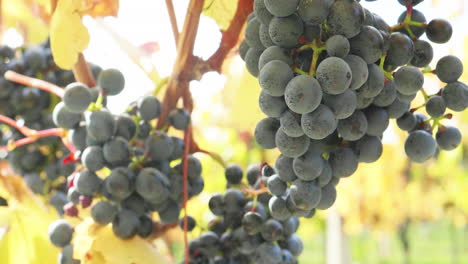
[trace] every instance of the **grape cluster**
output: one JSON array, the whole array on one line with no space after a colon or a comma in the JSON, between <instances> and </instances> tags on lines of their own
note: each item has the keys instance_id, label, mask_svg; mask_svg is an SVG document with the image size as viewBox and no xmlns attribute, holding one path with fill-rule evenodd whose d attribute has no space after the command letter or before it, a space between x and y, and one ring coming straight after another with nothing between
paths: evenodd
<instances>
[{"instance_id":1,"label":"grape cluster","mask_svg":"<svg viewBox=\"0 0 468 264\"><path fill-rule=\"evenodd\" d=\"M261 192L264 185L271 179L276 177L275 170L268 165L264 165L262 169L257 164L249 167L246 174L249 186L239 189L234 187L242 186L243 172L239 166L231 165L226 168L225 174L229 187L224 194L214 194L209 201L209 209L215 217L208 224L208 230L189 243L189 250L190 256L189 263L193 264L204 263L237 263L278 264L295 264L303 249L303 245L299 236L295 234L299 226L299 219L288 213L288 205L282 200L265 192ZM193 229L196 224L194 219L190 218L188 231ZM312 212L309 217L313 216Z\"/></svg>"},{"instance_id":2,"label":"grape cluster","mask_svg":"<svg viewBox=\"0 0 468 264\"><path fill-rule=\"evenodd\" d=\"M56 97L46 92L32 87L28 87L6 80L3 76L6 71L11 70L30 77L40 78L60 86L66 85L74 81L73 72L59 69L53 60L48 40L40 45L15 49L5 45L0 46L0 114L16 121L27 127L37 130L49 129L54 127L51 111L57 102ZM63 162L70 153L64 146L59 137L50 137L41 139L30 145L18 147L10 151L6 158L14 171L24 177L26 183L34 193L50 196L50 203L56 207L59 212L63 212L62 208L66 200L66 190L65 177L71 174L75 168L74 164ZM0 136L2 145L6 145L11 141L15 141L26 137L17 130L8 126L1 125ZM90 64L94 74L98 74L100 70L99 66Z\"/></svg>"},{"instance_id":3,"label":"grape cluster","mask_svg":"<svg viewBox=\"0 0 468 264\"><path fill-rule=\"evenodd\" d=\"M461 62L456 56L447 56L438 61L436 69L432 71L427 67L433 58L433 49L430 43L419 38L424 34L434 43L447 43L452 36L452 28L449 22L441 19L435 19L427 23L423 13L413 8L422 1L398 1L407 8L398 19L398 25L391 27L379 16L362 7L358 1L352 0L321 1L309 0L254 0L254 13L249 16L244 40L241 44L239 50L249 72L257 78L262 89L259 98L259 106L266 117L258 123L255 129L256 142L264 149L278 149L281 153L275 165L278 174L268 179L267 185L271 193L284 204L290 204L289 213L295 216L304 216L316 209L328 209L336 199L335 186L341 178L350 176L357 170L359 162L371 163L377 161L382 153L382 137L389 124L390 119L397 119L398 127L410 133L405 143L405 153L413 162L423 162L434 156L437 149L452 150L462 141L458 128L441 125L441 121L452 116L444 113L447 108L454 111L464 111L468 105L468 86L458 81L464 69ZM439 79L448 84L435 95L427 95L424 90L424 73L435 73ZM424 106L431 118L414 111L423 107L409 108L418 91L422 93L425 99ZM437 128L435 139L432 131Z\"/></svg>"},{"instance_id":4,"label":"grape cluster","mask_svg":"<svg viewBox=\"0 0 468 264\"><path fill-rule=\"evenodd\" d=\"M136 235L146 239L153 233L152 212L158 212L160 221L164 224L173 224L178 222L183 199L183 167L184 141L180 138L168 135L165 130L156 130L155 122L162 112L162 105L154 95L146 95L130 105L125 113L114 115L104 105L107 97L119 94L125 86L125 79L120 71L113 69L105 69L98 76L96 88L90 88L81 83L75 82L65 87L62 101L56 105L53 111L53 121L58 127L68 130L68 139L78 151L74 154L76 161L82 165L68 178L68 203L64 206L65 213L70 216L77 216L80 208L91 207L91 217L98 225L106 225L112 223L112 228L116 236L123 239L129 239ZM199 194L204 186L201 163L196 157L189 155L187 159L188 194L189 198ZM182 109L177 109L169 113L169 122L174 129L183 130L188 128L190 121L190 114ZM98 99L93 99L93 91L98 91Z\"/></svg>"}]
</instances>

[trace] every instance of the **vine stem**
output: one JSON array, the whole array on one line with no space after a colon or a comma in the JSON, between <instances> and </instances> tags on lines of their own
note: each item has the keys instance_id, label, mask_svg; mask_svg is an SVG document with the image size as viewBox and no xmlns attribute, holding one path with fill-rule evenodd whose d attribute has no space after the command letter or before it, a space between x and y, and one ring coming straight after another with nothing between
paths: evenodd
<instances>
[{"instance_id":1,"label":"vine stem","mask_svg":"<svg viewBox=\"0 0 468 264\"><path fill-rule=\"evenodd\" d=\"M188 84L191 79L192 75L189 69L193 67L194 62L193 49L202 10L203 10L204 0L191 0L187 12L184 25L177 47L177 56L173 71L167 85L167 89L163 101L163 110L157 125L157 129L160 129L166 125L168 113L175 108L179 99L186 93L184 90L188 90L189 85Z\"/></svg>"},{"instance_id":2,"label":"vine stem","mask_svg":"<svg viewBox=\"0 0 468 264\"><path fill-rule=\"evenodd\" d=\"M2 115L0 115L0 122L5 124L16 129L25 136L27 137L35 135L38 132L34 130L27 127L18 125L18 123L14 120L9 118L9 117Z\"/></svg>"},{"instance_id":3,"label":"vine stem","mask_svg":"<svg viewBox=\"0 0 468 264\"><path fill-rule=\"evenodd\" d=\"M73 71L76 81L86 84L88 87L92 88L96 86L96 82L88 64L85 59L83 53L79 53L77 62L74 67Z\"/></svg>"},{"instance_id":4,"label":"vine stem","mask_svg":"<svg viewBox=\"0 0 468 264\"><path fill-rule=\"evenodd\" d=\"M192 132L192 127L190 124L184 134L184 145L183 168L183 199L184 219L183 223L184 241L184 246L185 264L188 264L190 256L189 257L188 238L188 217L187 219L188 213L187 209L188 193L188 157L190 149L191 144Z\"/></svg>"},{"instance_id":5,"label":"vine stem","mask_svg":"<svg viewBox=\"0 0 468 264\"><path fill-rule=\"evenodd\" d=\"M13 71L10 70L5 73L4 77L8 80L17 83L27 86L32 87L52 93L56 95L61 98L63 98L64 93L64 89L53 84L42 80L23 75Z\"/></svg>"},{"instance_id":6,"label":"vine stem","mask_svg":"<svg viewBox=\"0 0 468 264\"><path fill-rule=\"evenodd\" d=\"M176 18L173 4L172 0L165 0L166 4L166 6L170 20L171 25L173 34L176 45L178 44L179 34L177 19Z\"/></svg>"},{"instance_id":7,"label":"vine stem","mask_svg":"<svg viewBox=\"0 0 468 264\"><path fill-rule=\"evenodd\" d=\"M0 148L1 150L6 151L10 151L18 147L25 145L30 144L36 141L41 138L53 136L63 137L65 133L64 129L58 128L51 128L53 129L49 129L38 131L37 132L34 136L30 137L23 138L13 142L9 142L7 146L4 146Z\"/></svg>"}]
</instances>

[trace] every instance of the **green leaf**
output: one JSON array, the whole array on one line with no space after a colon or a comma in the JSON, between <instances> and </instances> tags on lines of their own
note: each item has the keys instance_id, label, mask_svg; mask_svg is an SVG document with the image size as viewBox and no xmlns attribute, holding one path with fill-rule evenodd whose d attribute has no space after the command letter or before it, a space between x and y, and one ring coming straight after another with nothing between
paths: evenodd
<instances>
[{"instance_id":1,"label":"green leaf","mask_svg":"<svg viewBox=\"0 0 468 264\"><path fill-rule=\"evenodd\" d=\"M238 0L206 0L204 6L203 14L215 20L219 26L221 30L227 29L235 13L237 8Z\"/></svg>"}]
</instances>

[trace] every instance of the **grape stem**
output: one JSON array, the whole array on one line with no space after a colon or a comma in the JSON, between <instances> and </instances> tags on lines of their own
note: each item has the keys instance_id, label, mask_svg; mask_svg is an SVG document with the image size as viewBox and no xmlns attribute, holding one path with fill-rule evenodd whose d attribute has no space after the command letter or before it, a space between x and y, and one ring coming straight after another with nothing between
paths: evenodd
<instances>
[{"instance_id":1,"label":"grape stem","mask_svg":"<svg viewBox=\"0 0 468 264\"><path fill-rule=\"evenodd\" d=\"M189 257L188 238L188 217L187 219L188 213L187 209L188 193L188 157L191 144L192 132L192 127L190 123L184 134L184 145L183 168L183 201L184 217L183 222L184 242L184 246L185 264L188 264L190 256Z\"/></svg>"},{"instance_id":2,"label":"grape stem","mask_svg":"<svg viewBox=\"0 0 468 264\"><path fill-rule=\"evenodd\" d=\"M248 188L246 189L242 189L242 191L248 195L253 195L254 197L260 195L264 193L268 193L268 188L263 186L262 188L261 186L261 188L257 190L257 189Z\"/></svg>"},{"instance_id":3,"label":"grape stem","mask_svg":"<svg viewBox=\"0 0 468 264\"><path fill-rule=\"evenodd\" d=\"M2 115L0 115L0 122L4 123L7 125L16 129L25 136L27 137L31 137L35 135L36 135L37 131L24 126L20 126L15 120L9 118L9 117Z\"/></svg>"},{"instance_id":4,"label":"grape stem","mask_svg":"<svg viewBox=\"0 0 468 264\"><path fill-rule=\"evenodd\" d=\"M178 44L179 33L177 21L175 14L174 7L172 1L173 0L165 0L166 4L167 12L169 16L173 34L176 45Z\"/></svg>"},{"instance_id":5,"label":"grape stem","mask_svg":"<svg viewBox=\"0 0 468 264\"><path fill-rule=\"evenodd\" d=\"M53 136L63 137L66 133L64 129L58 128L51 128L53 129L49 129L38 131L37 130L35 134L36 135L9 142L7 146L4 146L0 148L0 150L7 151L11 151L18 147L25 145L30 144L36 141L41 138Z\"/></svg>"},{"instance_id":6,"label":"grape stem","mask_svg":"<svg viewBox=\"0 0 468 264\"><path fill-rule=\"evenodd\" d=\"M91 88L96 87L96 82L88 64L85 59L83 53L79 53L78 55L78 59L74 67L73 68L73 73L76 80L77 81L85 84L89 87Z\"/></svg>"},{"instance_id":7,"label":"grape stem","mask_svg":"<svg viewBox=\"0 0 468 264\"><path fill-rule=\"evenodd\" d=\"M42 90L43 90L56 95L61 98L63 98L64 93L64 89L53 84L42 80L26 76L10 70L4 74L5 79L17 83L27 86L36 88Z\"/></svg>"},{"instance_id":8,"label":"grape stem","mask_svg":"<svg viewBox=\"0 0 468 264\"><path fill-rule=\"evenodd\" d=\"M394 73L385 71L384 66L387 54L385 53L381 56L380 61L380 62L379 66L381 70L384 74L384 75L387 79L393 81L394 79L393 74Z\"/></svg>"}]
</instances>

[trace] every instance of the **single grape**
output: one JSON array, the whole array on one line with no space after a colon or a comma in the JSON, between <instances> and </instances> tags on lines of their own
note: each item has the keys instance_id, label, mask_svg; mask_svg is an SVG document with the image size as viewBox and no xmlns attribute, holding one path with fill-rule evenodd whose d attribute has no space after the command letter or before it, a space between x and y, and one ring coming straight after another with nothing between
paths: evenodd
<instances>
[{"instance_id":1,"label":"single grape","mask_svg":"<svg viewBox=\"0 0 468 264\"><path fill-rule=\"evenodd\" d=\"M172 139L165 133L161 131L156 131L146 139L145 148L148 153L153 160L164 160L169 158L172 154L174 147Z\"/></svg>"},{"instance_id":2,"label":"single grape","mask_svg":"<svg viewBox=\"0 0 468 264\"><path fill-rule=\"evenodd\" d=\"M377 29L370 25L366 25L361 28L360 33L356 36L350 39L351 53L360 56L367 64L371 64L377 62L382 55L384 48L384 40L381 33Z\"/></svg>"},{"instance_id":3,"label":"single grape","mask_svg":"<svg viewBox=\"0 0 468 264\"><path fill-rule=\"evenodd\" d=\"M409 95L416 94L423 87L424 81L424 77L422 72L417 68L413 66L403 66L397 70L394 76L394 80L396 88L399 92L405 95Z\"/></svg>"},{"instance_id":4,"label":"single grape","mask_svg":"<svg viewBox=\"0 0 468 264\"><path fill-rule=\"evenodd\" d=\"M405 65L405 64L409 63L412 58L414 54L414 45L412 40L406 35L398 32L395 32L390 35L389 44L389 48L387 52L386 61L385 59L384 69L387 71L391 71L395 69L399 66Z\"/></svg>"},{"instance_id":5,"label":"single grape","mask_svg":"<svg viewBox=\"0 0 468 264\"><path fill-rule=\"evenodd\" d=\"M107 69L100 72L98 79L98 84L101 89L107 94L113 96L111 95L116 95L118 94L124 89L125 85L125 80L123 75L119 70L115 69Z\"/></svg>"},{"instance_id":6,"label":"single grape","mask_svg":"<svg viewBox=\"0 0 468 264\"><path fill-rule=\"evenodd\" d=\"M94 221L101 225L106 225L112 222L118 211L117 207L105 201L100 201L94 205L91 209L91 215Z\"/></svg>"},{"instance_id":7,"label":"single grape","mask_svg":"<svg viewBox=\"0 0 468 264\"><path fill-rule=\"evenodd\" d=\"M249 73L254 76L257 77L259 73L259 59L263 51L263 49L250 48L247 52L245 56L245 61L246 67Z\"/></svg>"},{"instance_id":8,"label":"single grape","mask_svg":"<svg viewBox=\"0 0 468 264\"><path fill-rule=\"evenodd\" d=\"M48 231L49 240L57 247L61 247L62 248L70 244L73 234L73 227L66 221L62 219L58 219L60 220L56 220L49 226Z\"/></svg>"},{"instance_id":9,"label":"single grape","mask_svg":"<svg viewBox=\"0 0 468 264\"><path fill-rule=\"evenodd\" d=\"M243 173L242 169L239 165L235 164L231 164L227 166L225 170L225 176L229 184L239 184L242 180Z\"/></svg>"},{"instance_id":10,"label":"single grape","mask_svg":"<svg viewBox=\"0 0 468 264\"><path fill-rule=\"evenodd\" d=\"M352 113L356 110L357 104L357 99L356 92L351 90L347 90L343 93L338 95L331 95L323 94L323 103L331 109L335 115L337 119L344 119L352 115Z\"/></svg>"},{"instance_id":11,"label":"single grape","mask_svg":"<svg viewBox=\"0 0 468 264\"><path fill-rule=\"evenodd\" d=\"M435 118L443 116L446 110L446 105L444 100L442 96L433 96L426 102L426 106L425 107L426 111L431 117L435 117Z\"/></svg>"},{"instance_id":12,"label":"single grape","mask_svg":"<svg viewBox=\"0 0 468 264\"><path fill-rule=\"evenodd\" d=\"M455 82L447 85L443 88L442 93L442 97L447 107L448 108L452 110L457 112L465 110L468 105L468 87L463 83L459 82Z\"/></svg>"},{"instance_id":13,"label":"single grape","mask_svg":"<svg viewBox=\"0 0 468 264\"><path fill-rule=\"evenodd\" d=\"M404 115L404 113L408 111L410 107L411 106L407 103L401 102L398 98L396 99L395 99L393 103L387 107L386 108L388 114L390 118L397 119Z\"/></svg>"},{"instance_id":14,"label":"single grape","mask_svg":"<svg viewBox=\"0 0 468 264\"><path fill-rule=\"evenodd\" d=\"M106 178L103 184L106 191L118 200L122 200L130 196L134 190L134 186L133 181L135 177L133 173L128 168L124 167L117 167L111 171L110 175Z\"/></svg>"},{"instance_id":15,"label":"single grape","mask_svg":"<svg viewBox=\"0 0 468 264\"><path fill-rule=\"evenodd\" d=\"M332 5L330 9L329 14L326 20L329 30L335 35L342 35L347 38L351 38L359 34L365 18L365 13L363 8L358 2L354 1L335 1Z\"/></svg>"},{"instance_id":16,"label":"single grape","mask_svg":"<svg viewBox=\"0 0 468 264\"><path fill-rule=\"evenodd\" d=\"M276 146L281 153L286 156L294 158L302 155L306 152L309 145L310 141L308 137L304 135L300 137L290 137L286 134L280 129L279 129L276 134L275 140Z\"/></svg>"},{"instance_id":17,"label":"single grape","mask_svg":"<svg viewBox=\"0 0 468 264\"><path fill-rule=\"evenodd\" d=\"M114 234L118 237L122 239L129 239L136 235L140 222L138 217L133 211L125 209L121 209L115 217L112 223L112 227Z\"/></svg>"},{"instance_id":18,"label":"single grape","mask_svg":"<svg viewBox=\"0 0 468 264\"><path fill-rule=\"evenodd\" d=\"M83 152L82 157L81 155L81 160L83 164L88 170L93 171L97 171L101 169L105 166L105 162L104 158L103 149L99 146L88 146Z\"/></svg>"},{"instance_id":19,"label":"single grape","mask_svg":"<svg viewBox=\"0 0 468 264\"><path fill-rule=\"evenodd\" d=\"M186 130L188 127L190 123L190 113L184 109L175 109L170 112L168 117L170 123L173 128L180 130Z\"/></svg>"},{"instance_id":20,"label":"single grape","mask_svg":"<svg viewBox=\"0 0 468 264\"><path fill-rule=\"evenodd\" d=\"M294 181L290 188L290 192L291 200L296 207L303 210L310 210L316 207L320 201L321 197L321 188L312 181L304 181L299 179Z\"/></svg>"},{"instance_id":21,"label":"single grape","mask_svg":"<svg viewBox=\"0 0 468 264\"><path fill-rule=\"evenodd\" d=\"M437 144L441 149L449 151L454 149L460 145L462 137L460 130L458 128L450 126L443 126L445 127L440 127L437 133L436 134L436 138Z\"/></svg>"},{"instance_id":22,"label":"single grape","mask_svg":"<svg viewBox=\"0 0 468 264\"><path fill-rule=\"evenodd\" d=\"M352 72L349 66L343 59L335 57L329 57L321 62L318 66L316 74L316 77L322 88L324 92L334 95L342 93L349 88L352 80Z\"/></svg>"},{"instance_id":23,"label":"single grape","mask_svg":"<svg viewBox=\"0 0 468 264\"><path fill-rule=\"evenodd\" d=\"M385 109L377 107L370 107L364 111L367 121L367 129L366 133L369 135L374 136L382 136L389 124L389 119L388 114Z\"/></svg>"},{"instance_id":24,"label":"single grape","mask_svg":"<svg viewBox=\"0 0 468 264\"><path fill-rule=\"evenodd\" d=\"M306 181L310 181L314 180L319 177L322 172L324 165L324 160L319 153L309 151L303 155L294 159L293 164L293 168L295 173L299 179Z\"/></svg>"},{"instance_id":25,"label":"single grape","mask_svg":"<svg viewBox=\"0 0 468 264\"><path fill-rule=\"evenodd\" d=\"M383 89L384 89L385 83L385 78L383 73L379 67L377 65L373 64L369 64L368 67L368 73L369 73L367 81L359 88L358 92L362 97L369 98L373 98L380 94Z\"/></svg>"},{"instance_id":26,"label":"single grape","mask_svg":"<svg viewBox=\"0 0 468 264\"><path fill-rule=\"evenodd\" d=\"M373 101L373 104L380 107L385 107L389 106L396 100L397 96L397 91L395 87L395 85L393 81L389 81L385 84L384 88L379 95L376 96Z\"/></svg>"},{"instance_id":27,"label":"single grape","mask_svg":"<svg viewBox=\"0 0 468 264\"><path fill-rule=\"evenodd\" d=\"M326 49L329 56L339 57L343 58L347 56L349 54L351 47L350 48L350 43L347 38L341 35L335 35L331 37L326 41ZM304 2L306 1L301 1Z\"/></svg>"},{"instance_id":28,"label":"single grape","mask_svg":"<svg viewBox=\"0 0 468 264\"><path fill-rule=\"evenodd\" d=\"M191 216L187 215L187 231L191 232L196 226L196 220ZM182 230L184 229L184 225L185 219L183 216L179 221L179 226Z\"/></svg>"},{"instance_id":29,"label":"single grape","mask_svg":"<svg viewBox=\"0 0 468 264\"><path fill-rule=\"evenodd\" d=\"M460 78L463 73L463 65L461 60L455 56L451 55L447 55L439 60L437 63L436 67L435 72L437 76L442 82L449 83L455 82Z\"/></svg>"},{"instance_id":30,"label":"single grape","mask_svg":"<svg viewBox=\"0 0 468 264\"><path fill-rule=\"evenodd\" d=\"M258 79L261 87L262 87L263 91L272 96L283 96L287 85L294 76L292 71L289 65L282 61L275 60L268 63L264 66L260 72Z\"/></svg>"},{"instance_id":31,"label":"single grape","mask_svg":"<svg viewBox=\"0 0 468 264\"><path fill-rule=\"evenodd\" d=\"M102 180L93 172L86 170L82 170L79 174L75 176L75 185L77 189L82 195L91 196L98 192L101 188L101 186Z\"/></svg>"},{"instance_id":32,"label":"single grape","mask_svg":"<svg viewBox=\"0 0 468 264\"><path fill-rule=\"evenodd\" d=\"M138 113L139 117L146 121L150 121L156 118L160 115L162 111L162 107L160 102L156 96L152 95L147 95L140 98L137 103Z\"/></svg>"},{"instance_id":33,"label":"single grape","mask_svg":"<svg viewBox=\"0 0 468 264\"><path fill-rule=\"evenodd\" d=\"M268 205L270 212L271 217L272 217L277 220L284 221L293 216L287 206L286 202L283 198L276 196L274 196L269 200ZM271 220L271 219L267 221L267 222Z\"/></svg>"},{"instance_id":34,"label":"single grape","mask_svg":"<svg viewBox=\"0 0 468 264\"><path fill-rule=\"evenodd\" d=\"M321 0L317 1L313 0L312 1L308 0L299 0L298 12L302 20L307 23L315 24L319 24L323 22L327 17L329 13L330 8L333 3L333 0Z\"/></svg>"},{"instance_id":35,"label":"single grape","mask_svg":"<svg viewBox=\"0 0 468 264\"><path fill-rule=\"evenodd\" d=\"M82 115L78 113L71 112L66 106L64 102L59 102L55 107L52 114L53 118L53 121L56 126L67 129L72 129L76 127L79 123L81 120Z\"/></svg>"},{"instance_id":36,"label":"single grape","mask_svg":"<svg viewBox=\"0 0 468 264\"><path fill-rule=\"evenodd\" d=\"M337 130L343 139L353 141L357 140L364 136L368 129L368 122L365 115L362 111L356 110L350 117L338 121Z\"/></svg>"},{"instance_id":37,"label":"single grape","mask_svg":"<svg viewBox=\"0 0 468 264\"><path fill-rule=\"evenodd\" d=\"M287 185L277 174L274 175L268 178L267 183L267 187L271 194L275 195L276 196L282 196L286 191L288 186Z\"/></svg>"},{"instance_id":38,"label":"single grape","mask_svg":"<svg viewBox=\"0 0 468 264\"><path fill-rule=\"evenodd\" d=\"M293 158L290 158L280 154L276 160L275 164L275 168L278 175L283 181L287 182L291 182L298 178L294 171L293 166Z\"/></svg>"},{"instance_id":39,"label":"single grape","mask_svg":"<svg viewBox=\"0 0 468 264\"><path fill-rule=\"evenodd\" d=\"M247 43L245 39L244 42L243 40L239 46L239 55L244 61L245 59L245 57L247 52L250 48Z\"/></svg>"},{"instance_id":40,"label":"single grape","mask_svg":"<svg viewBox=\"0 0 468 264\"><path fill-rule=\"evenodd\" d=\"M168 191L168 187L169 183L165 175L156 169L152 168L145 168L139 172L136 178L135 183L135 188L138 194L142 196L145 200L158 201L160 202L166 200L169 194Z\"/></svg>"},{"instance_id":41,"label":"single grape","mask_svg":"<svg viewBox=\"0 0 468 264\"><path fill-rule=\"evenodd\" d=\"M333 184L329 184L325 186L323 186L321 192L322 194L321 199L318 205L317 204L317 209L325 210L330 208L334 203L336 201L337 195L335 187Z\"/></svg>"},{"instance_id":42,"label":"single grape","mask_svg":"<svg viewBox=\"0 0 468 264\"><path fill-rule=\"evenodd\" d=\"M277 119L271 118L265 118L260 121L257 125L255 129L254 134L256 141L262 148L267 149L272 149L276 147L275 139L277 132L280 127L280 123Z\"/></svg>"},{"instance_id":43,"label":"single grape","mask_svg":"<svg viewBox=\"0 0 468 264\"><path fill-rule=\"evenodd\" d=\"M122 166L128 164L130 160L130 151L129 142L125 139L121 137L117 137L105 143L102 149L103 156L106 162L112 166Z\"/></svg>"},{"instance_id":44,"label":"single grape","mask_svg":"<svg viewBox=\"0 0 468 264\"><path fill-rule=\"evenodd\" d=\"M87 134L97 141L100 142L104 142L110 139L114 134L116 128L115 119L109 111L104 109L94 111L85 113L85 119L87 127Z\"/></svg>"},{"instance_id":45,"label":"single grape","mask_svg":"<svg viewBox=\"0 0 468 264\"><path fill-rule=\"evenodd\" d=\"M295 14L285 17L274 17L269 24L269 31L272 42L281 47L288 48L292 48L297 46L297 42L299 38L304 32L304 26L302 20Z\"/></svg>"},{"instance_id":46,"label":"single grape","mask_svg":"<svg viewBox=\"0 0 468 264\"><path fill-rule=\"evenodd\" d=\"M333 132L337 127L337 121L336 117L330 108L324 105L318 105L320 106L311 113L303 114L301 120L301 125L304 132L309 138L318 140L324 138L333 133Z\"/></svg>"},{"instance_id":47,"label":"single grape","mask_svg":"<svg viewBox=\"0 0 468 264\"><path fill-rule=\"evenodd\" d=\"M273 17L273 16L266 8L264 0L255 0L253 8L254 8L254 13L256 16L256 17L262 24L267 25L268 25Z\"/></svg>"},{"instance_id":48,"label":"single grape","mask_svg":"<svg viewBox=\"0 0 468 264\"><path fill-rule=\"evenodd\" d=\"M265 48L262 43L260 39L259 31L260 27L260 23L257 18L254 18L247 22L247 25L245 33L245 39L248 45L253 48L259 49L263 49Z\"/></svg>"},{"instance_id":49,"label":"single grape","mask_svg":"<svg viewBox=\"0 0 468 264\"><path fill-rule=\"evenodd\" d=\"M277 17L286 17L292 15L296 10L298 6L299 2L299 0L292 0L288 1L278 0L265 0L265 5L268 11L272 14Z\"/></svg>"},{"instance_id":50,"label":"single grape","mask_svg":"<svg viewBox=\"0 0 468 264\"><path fill-rule=\"evenodd\" d=\"M280 118L280 125L281 123L280 129L282 129L284 133L291 137L299 137L303 135L304 135L304 133L301 126L301 115L288 110L283 113Z\"/></svg>"},{"instance_id":51,"label":"single grape","mask_svg":"<svg viewBox=\"0 0 468 264\"><path fill-rule=\"evenodd\" d=\"M350 85L350 89L355 90L359 89L367 80L369 75L368 68L366 62L360 57L352 54L347 56L344 59L350 68L352 72L352 80Z\"/></svg>"},{"instance_id":52,"label":"single grape","mask_svg":"<svg viewBox=\"0 0 468 264\"><path fill-rule=\"evenodd\" d=\"M429 23L426 28L426 35L430 41L441 44L449 41L452 35L453 31L451 24L446 20L442 19L434 19L429 22Z\"/></svg>"},{"instance_id":53,"label":"single grape","mask_svg":"<svg viewBox=\"0 0 468 264\"><path fill-rule=\"evenodd\" d=\"M127 140L131 140L136 134L136 126L135 122L129 115L125 114L120 114L122 115L118 115L115 122L116 122L116 129L115 136L118 136L126 139Z\"/></svg>"},{"instance_id":54,"label":"single grape","mask_svg":"<svg viewBox=\"0 0 468 264\"><path fill-rule=\"evenodd\" d=\"M341 177L339 178L351 176L357 169L358 165L358 160L355 154L350 148L346 147L340 147L331 152L330 151L329 162L332 169L334 177Z\"/></svg>"},{"instance_id":55,"label":"single grape","mask_svg":"<svg viewBox=\"0 0 468 264\"><path fill-rule=\"evenodd\" d=\"M278 60L282 61L291 66L293 64L293 60L288 49L286 49L276 46L270 46L262 52L259 58L258 64L259 70L263 70L262 69L265 65L271 61L276 60Z\"/></svg>"},{"instance_id":56,"label":"single grape","mask_svg":"<svg viewBox=\"0 0 468 264\"><path fill-rule=\"evenodd\" d=\"M354 144L353 149L356 155L359 162L372 163L377 161L381 156L383 151L383 147L381 141L379 137L373 136L368 136L366 135L360 139Z\"/></svg>"},{"instance_id":57,"label":"single grape","mask_svg":"<svg viewBox=\"0 0 468 264\"><path fill-rule=\"evenodd\" d=\"M430 43L424 40L419 40L419 39L415 41L414 42L414 55L410 63L414 66L419 67L427 67L432 60L434 55L434 52L432 47Z\"/></svg>"},{"instance_id":58,"label":"single grape","mask_svg":"<svg viewBox=\"0 0 468 264\"><path fill-rule=\"evenodd\" d=\"M407 155L413 162L422 163L433 157L436 150L436 142L430 134L425 131L421 130L417 130L412 132L411 132L405 142L405 151Z\"/></svg>"},{"instance_id":59,"label":"single grape","mask_svg":"<svg viewBox=\"0 0 468 264\"><path fill-rule=\"evenodd\" d=\"M62 99L66 106L69 111L76 113L81 113L85 111L89 106L92 100L91 93L88 87L84 84L75 82L70 84L65 87L64 92L63 99Z\"/></svg>"},{"instance_id":60,"label":"single grape","mask_svg":"<svg viewBox=\"0 0 468 264\"><path fill-rule=\"evenodd\" d=\"M322 89L318 81L314 78L310 76L306 75L300 75L295 77L290 81L287 84L285 92L285 100L287 105L292 111L296 113L301 114L309 113L315 110L319 105L322 98Z\"/></svg>"}]
</instances>

